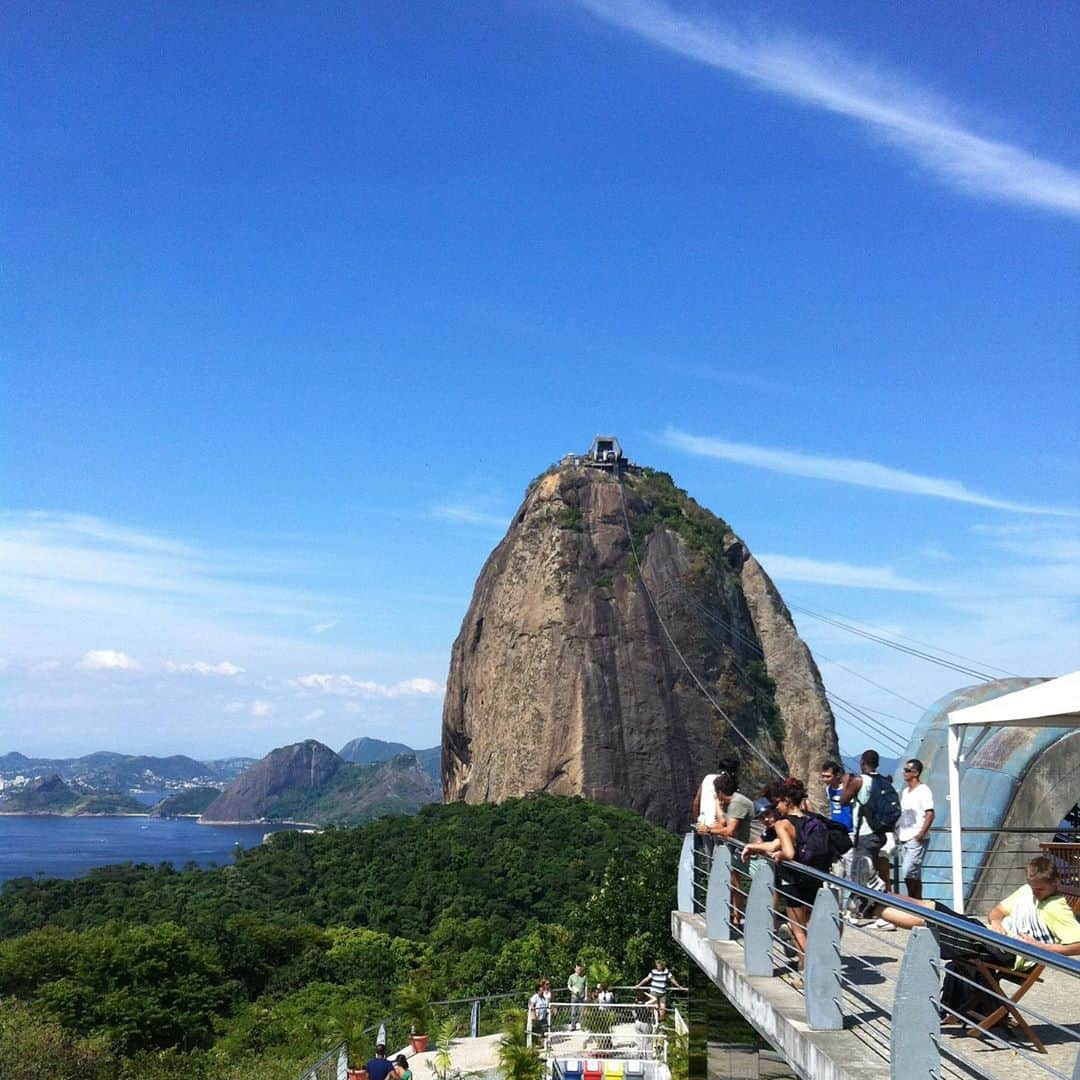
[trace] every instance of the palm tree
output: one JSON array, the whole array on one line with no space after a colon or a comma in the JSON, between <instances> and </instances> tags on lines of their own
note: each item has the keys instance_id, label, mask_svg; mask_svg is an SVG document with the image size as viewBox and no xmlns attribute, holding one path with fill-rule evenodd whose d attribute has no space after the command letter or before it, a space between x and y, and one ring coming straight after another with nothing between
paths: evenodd
<instances>
[{"instance_id":1,"label":"palm tree","mask_svg":"<svg viewBox=\"0 0 1080 1080\"><path fill-rule=\"evenodd\" d=\"M499 1043L498 1057L501 1074L505 1080L541 1080L544 1072L544 1065L538 1051L528 1046L527 1041L524 1011L517 1009L511 1009L504 1012L502 1018L503 1033Z\"/></svg>"}]
</instances>

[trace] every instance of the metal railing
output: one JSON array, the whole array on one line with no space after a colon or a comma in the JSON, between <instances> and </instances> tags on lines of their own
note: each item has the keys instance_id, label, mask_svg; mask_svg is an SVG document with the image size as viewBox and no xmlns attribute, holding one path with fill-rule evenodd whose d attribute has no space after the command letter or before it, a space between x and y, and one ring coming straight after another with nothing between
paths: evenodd
<instances>
[{"instance_id":1,"label":"metal railing","mask_svg":"<svg viewBox=\"0 0 1080 1080\"><path fill-rule=\"evenodd\" d=\"M301 1075L298 1080L347 1080L348 1070L348 1051L347 1044L343 1042L328 1052Z\"/></svg>"},{"instance_id":2,"label":"metal railing","mask_svg":"<svg viewBox=\"0 0 1080 1080\"><path fill-rule=\"evenodd\" d=\"M658 1007L653 1003L618 1004L574 1003L559 1002L551 1005L544 1035L543 1051L546 1058L667 1060L667 1036L661 1028Z\"/></svg>"},{"instance_id":3,"label":"metal railing","mask_svg":"<svg viewBox=\"0 0 1080 1080\"><path fill-rule=\"evenodd\" d=\"M1020 956L1025 964L1043 965L1066 983L1072 1001L1080 997L1080 962L1026 942L997 934L984 926L801 864L763 860L755 865L742 920L738 920L732 902L732 849L718 842L710 859L692 833L685 837L679 868L679 911L703 915L707 939L741 946L746 975L780 977L804 996L806 1021L810 1030L853 1030L890 1065L892 1077L994 1076L994 1062L984 1054L973 1064L959 1039L942 1039L942 1021L959 1020L964 1034L976 1027L970 1019L941 1004L943 975L977 987L987 998L1018 1013L1030 1023L1038 1021L1045 1040L1053 1043L1053 1054L1037 1053L992 1031L979 1033L985 1045L1008 1049L1008 1061L1024 1057L1029 1074L1080 1080L1077 1028L997 993L954 963L960 956ZM889 911L921 919L902 946L896 939L844 921L842 912L862 901L888 905ZM805 929L789 910L803 905L784 883L792 870L821 883ZM875 991L888 981L881 972L883 949L900 962L891 1002Z\"/></svg>"}]
</instances>

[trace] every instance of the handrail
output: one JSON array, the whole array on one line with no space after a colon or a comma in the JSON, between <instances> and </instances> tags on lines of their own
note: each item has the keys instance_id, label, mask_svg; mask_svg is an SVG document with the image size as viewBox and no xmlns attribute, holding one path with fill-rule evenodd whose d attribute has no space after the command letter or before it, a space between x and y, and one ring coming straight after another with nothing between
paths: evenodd
<instances>
[{"instance_id":1,"label":"handrail","mask_svg":"<svg viewBox=\"0 0 1080 1080\"><path fill-rule=\"evenodd\" d=\"M319 1060L309 1067L300 1075L299 1080L318 1080L320 1070L332 1063L335 1067L335 1076L339 1070L340 1063L344 1057L347 1062L348 1050L348 1044L343 1041L324 1054Z\"/></svg>"},{"instance_id":2,"label":"handrail","mask_svg":"<svg viewBox=\"0 0 1080 1080\"><path fill-rule=\"evenodd\" d=\"M1080 960L1049 951L1041 947L1004 935L971 921L913 903L909 899L893 893L879 891L792 860L777 860L778 865L788 866L805 875L817 878L826 883L879 904L887 897L887 906L921 918L929 924L939 925L989 945L1000 952L1017 954L1041 964L1054 967L1076 976L1080 976Z\"/></svg>"},{"instance_id":3,"label":"handrail","mask_svg":"<svg viewBox=\"0 0 1080 1080\"><path fill-rule=\"evenodd\" d=\"M836 888L878 904L885 903L890 907L920 918L929 924L939 925L989 945L998 951L1020 955L1037 963L1058 968L1072 975L1080 976L1080 959L1064 956L1015 938L1000 934L982 925L913 903L907 898L891 892L881 892L848 879L808 866L797 861L769 858L777 866L786 866L806 876L815 878ZM714 841L723 841L731 850L741 851L742 846L725 838L713 837Z\"/></svg>"}]
</instances>

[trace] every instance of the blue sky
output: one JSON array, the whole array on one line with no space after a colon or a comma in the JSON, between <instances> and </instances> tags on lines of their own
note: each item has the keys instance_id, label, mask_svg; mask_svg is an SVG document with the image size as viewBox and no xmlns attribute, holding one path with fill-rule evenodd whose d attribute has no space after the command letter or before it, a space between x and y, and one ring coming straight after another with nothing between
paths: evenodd
<instances>
[{"instance_id":1,"label":"blue sky","mask_svg":"<svg viewBox=\"0 0 1080 1080\"><path fill-rule=\"evenodd\" d=\"M478 571L536 472L601 431L617 433L633 459L663 469L735 528L774 576L835 693L905 734L922 706L971 679L864 640L806 613L831 614L972 658L978 670L1050 675L1074 669L1080 648L1080 457L1076 439L1080 196L1078 5L980 5L521 3L477 5L7 5L0 18L3 427L0 592L0 748L60 756L99 749L253 755L309 735L337 746L358 735L436 744L448 655ZM842 747L855 752L874 741L848 714L838 716Z\"/></svg>"}]
</instances>

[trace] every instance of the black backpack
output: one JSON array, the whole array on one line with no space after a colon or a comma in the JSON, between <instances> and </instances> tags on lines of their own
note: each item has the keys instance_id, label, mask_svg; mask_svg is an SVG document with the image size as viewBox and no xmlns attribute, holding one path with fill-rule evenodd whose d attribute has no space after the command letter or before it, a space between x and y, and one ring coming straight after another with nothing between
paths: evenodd
<instances>
[{"instance_id":1,"label":"black backpack","mask_svg":"<svg viewBox=\"0 0 1080 1080\"><path fill-rule=\"evenodd\" d=\"M874 773L871 777L871 790L866 804L861 806L861 813L874 833L885 832L893 829L901 814L900 800L891 778Z\"/></svg>"},{"instance_id":2,"label":"black backpack","mask_svg":"<svg viewBox=\"0 0 1080 1080\"><path fill-rule=\"evenodd\" d=\"M828 872L834 862L848 852L853 845L847 830L839 823L816 813L808 812L798 822L796 834L796 860L808 866Z\"/></svg>"}]
</instances>

